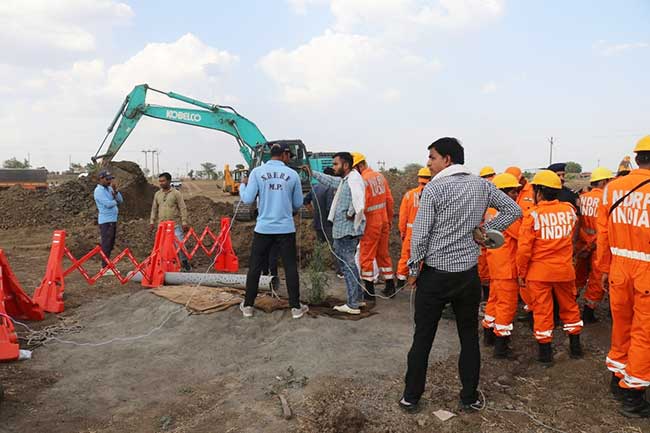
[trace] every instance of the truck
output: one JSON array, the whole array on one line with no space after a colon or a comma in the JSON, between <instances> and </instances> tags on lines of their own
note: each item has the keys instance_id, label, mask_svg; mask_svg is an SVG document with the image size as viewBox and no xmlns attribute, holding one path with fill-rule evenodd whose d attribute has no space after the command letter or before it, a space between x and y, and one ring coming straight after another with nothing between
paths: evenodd
<instances>
[{"instance_id":1,"label":"truck","mask_svg":"<svg viewBox=\"0 0 650 433\"><path fill-rule=\"evenodd\" d=\"M47 176L48 172L46 169L13 169L2 168L0 171L0 190L8 189L13 186L18 185L25 189L34 190L47 190L48 188Z\"/></svg>"},{"instance_id":2,"label":"truck","mask_svg":"<svg viewBox=\"0 0 650 433\"><path fill-rule=\"evenodd\" d=\"M157 119L215 130L231 135L236 141L249 172L270 159L270 147L276 143L288 143L295 156L289 164L301 177L303 192L307 192L311 187L311 180L300 167L308 164L312 169L320 171L332 165L333 152L310 153L303 142L298 139L268 141L255 123L238 113L233 107L208 103L173 92L167 92L156 89L146 84L136 85L126 97L108 128L106 135L92 159L97 164L108 165L143 116ZM146 103L147 91L155 92L176 100L198 107L198 109L155 105ZM238 202L234 204L235 218L242 220L253 220L256 215L256 206ZM119 120L118 126L105 153L101 153L107 140Z\"/></svg>"}]
</instances>

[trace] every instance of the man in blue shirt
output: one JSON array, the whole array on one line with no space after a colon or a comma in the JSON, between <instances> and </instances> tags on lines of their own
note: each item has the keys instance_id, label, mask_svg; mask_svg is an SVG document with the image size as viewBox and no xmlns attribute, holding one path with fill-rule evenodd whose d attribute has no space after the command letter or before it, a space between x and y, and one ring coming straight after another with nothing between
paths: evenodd
<instances>
[{"instance_id":1,"label":"man in blue shirt","mask_svg":"<svg viewBox=\"0 0 650 433\"><path fill-rule=\"evenodd\" d=\"M240 188L240 200L246 204L252 204L259 197L258 216L253 239L246 285L246 296L240 307L244 317L252 317L254 304L257 294L262 267L272 248L276 246L282 259L285 270L288 295L293 319L299 319L308 311L308 307L300 303L299 280L297 264L296 233L293 214L302 207L303 200L300 176L286 164L295 156L287 143L275 143L271 148L271 160L263 165L253 169L248 178L243 179Z\"/></svg>"},{"instance_id":2,"label":"man in blue shirt","mask_svg":"<svg viewBox=\"0 0 650 433\"><path fill-rule=\"evenodd\" d=\"M100 230L101 242L101 249L109 259L115 243L116 233L116 227L118 216L118 207L123 202L123 198L121 194L118 190L117 185L114 181L114 176L107 170L101 170L98 175L98 184L95 189L94 194L94 198L98 211L98 222ZM109 276L113 272L109 270L104 274ZM102 265L104 268L107 264L102 258Z\"/></svg>"}]
</instances>

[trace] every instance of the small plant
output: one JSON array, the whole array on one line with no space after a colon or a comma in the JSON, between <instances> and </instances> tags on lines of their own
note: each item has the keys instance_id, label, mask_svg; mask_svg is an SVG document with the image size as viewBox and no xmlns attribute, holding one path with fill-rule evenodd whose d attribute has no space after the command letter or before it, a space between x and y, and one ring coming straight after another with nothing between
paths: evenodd
<instances>
[{"instance_id":1,"label":"small plant","mask_svg":"<svg viewBox=\"0 0 650 433\"><path fill-rule=\"evenodd\" d=\"M326 244L317 242L314 246L310 262L308 266L308 274L311 285L308 290L307 297L309 304L319 304L323 302L325 298L325 287L329 279L326 273Z\"/></svg>"}]
</instances>

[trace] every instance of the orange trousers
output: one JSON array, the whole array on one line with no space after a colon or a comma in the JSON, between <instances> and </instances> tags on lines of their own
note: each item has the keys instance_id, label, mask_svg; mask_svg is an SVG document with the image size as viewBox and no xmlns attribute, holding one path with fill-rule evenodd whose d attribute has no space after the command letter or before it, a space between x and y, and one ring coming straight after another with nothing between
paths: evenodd
<instances>
[{"instance_id":1,"label":"orange trousers","mask_svg":"<svg viewBox=\"0 0 650 433\"><path fill-rule=\"evenodd\" d=\"M486 250L483 248L478 258L478 267L479 277L481 281L481 285L489 285L490 281L490 277L489 268L487 261Z\"/></svg>"},{"instance_id":2,"label":"orange trousers","mask_svg":"<svg viewBox=\"0 0 650 433\"><path fill-rule=\"evenodd\" d=\"M585 302L587 306L593 309L601 302L604 297L604 291L601 283L602 273L598 271L596 264L596 256L595 252L586 257L578 257L576 261L576 285L579 291L583 287L585 287L584 296Z\"/></svg>"},{"instance_id":3,"label":"orange trousers","mask_svg":"<svg viewBox=\"0 0 650 433\"><path fill-rule=\"evenodd\" d=\"M619 384L624 388L631 388L642 389L650 386L650 262L646 262L614 256L612 260L609 277L610 285L609 291L612 317L612 327L611 346L606 360L607 368L622 379Z\"/></svg>"},{"instance_id":4,"label":"orange trousers","mask_svg":"<svg viewBox=\"0 0 650 433\"><path fill-rule=\"evenodd\" d=\"M409 270L407 264L410 257L411 249L411 243L412 229L407 227L407 231L405 237L402 241L401 254L398 264L397 269L397 278L402 280L406 280L409 274Z\"/></svg>"},{"instance_id":5,"label":"orange trousers","mask_svg":"<svg viewBox=\"0 0 650 433\"><path fill-rule=\"evenodd\" d=\"M563 330L569 334L579 334L584 326L580 316L580 311L576 300L577 290L576 291L575 281L563 282L552 282L532 281L528 280L525 295L530 309L533 313L534 321L534 333L535 337L539 343L548 343L552 341L554 325L553 312L554 307L553 294L559 305L559 312L560 318L563 323Z\"/></svg>"},{"instance_id":6,"label":"orange trousers","mask_svg":"<svg viewBox=\"0 0 650 433\"><path fill-rule=\"evenodd\" d=\"M502 337L510 336L513 329L513 320L517 310L518 304L519 288L517 280L513 279L495 279L490 281L490 295L485 310L484 319L482 323L484 328L494 328L495 336Z\"/></svg>"},{"instance_id":7,"label":"orange trousers","mask_svg":"<svg viewBox=\"0 0 650 433\"><path fill-rule=\"evenodd\" d=\"M381 274L386 280L394 278L393 272L392 261L389 252L389 226L388 222L378 223L369 219L363 236L360 242L360 262L362 279L368 281L373 281L374 269L374 261L376 260Z\"/></svg>"}]
</instances>

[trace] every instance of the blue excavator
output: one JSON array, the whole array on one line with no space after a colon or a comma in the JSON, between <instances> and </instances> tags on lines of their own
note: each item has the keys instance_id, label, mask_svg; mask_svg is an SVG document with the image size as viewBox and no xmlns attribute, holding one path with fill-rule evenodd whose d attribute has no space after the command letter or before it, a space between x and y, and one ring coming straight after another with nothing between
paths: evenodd
<instances>
[{"instance_id":1,"label":"blue excavator","mask_svg":"<svg viewBox=\"0 0 650 433\"><path fill-rule=\"evenodd\" d=\"M135 86L127 96L107 130L107 133L98 150L92 158L93 162L108 165L122 146L138 123L142 116L220 131L230 135L235 138L249 171L270 159L270 149L273 144L282 142L289 144L295 156L289 165L300 174L304 193L310 189L310 180L300 168L308 164L312 169L320 171L332 165L333 152L323 152L317 153L309 152L303 142L297 139L268 141L254 123L237 112L233 107L203 102L177 93L158 90L145 84ZM146 103L147 90L162 94L168 97L200 108L200 109L160 106ZM250 220L255 218L256 210L254 205L248 206L241 203L235 203L236 218L242 220ZM103 147L119 120L118 126L105 153L101 154Z\"/></svg>"}]
</instances>

